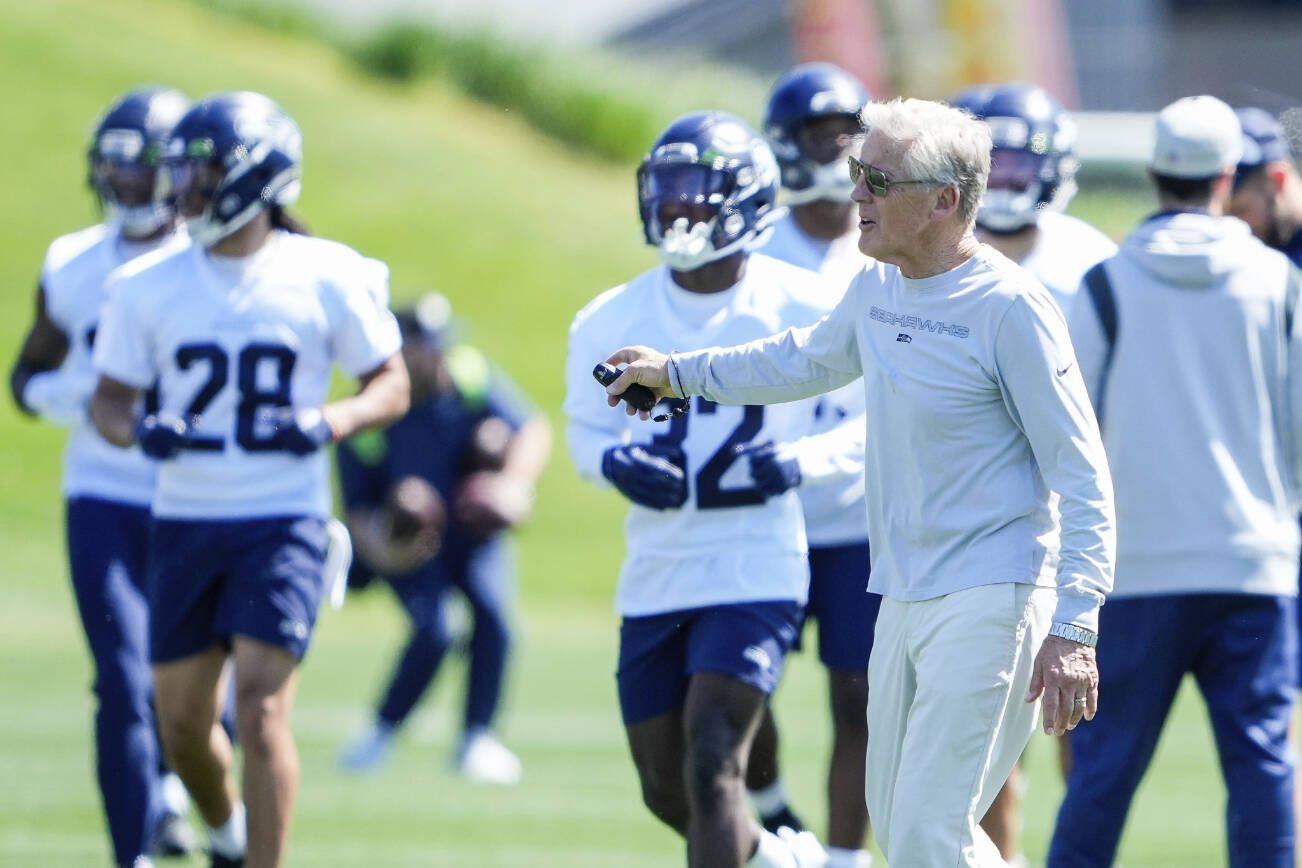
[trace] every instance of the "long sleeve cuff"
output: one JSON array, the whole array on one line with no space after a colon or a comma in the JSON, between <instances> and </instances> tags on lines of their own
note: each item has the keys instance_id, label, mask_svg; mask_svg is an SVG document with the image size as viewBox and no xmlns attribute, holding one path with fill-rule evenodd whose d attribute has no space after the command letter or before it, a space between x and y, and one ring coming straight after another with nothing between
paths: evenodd
<instances>
[{"instance_id":1,"label":"long sleeve cuff","mask_svg":"<svg viewBox=\"0 0 1302 868\"><path fill-rule=\"evenodd\" d=\"M1056 606L1052 621L1072 624L1097 633L1099 626L1099 612L1103 602L1102 596L1094 593L1085 593L1072 589L1060 587Z\"/></svg>"}]
</instances>

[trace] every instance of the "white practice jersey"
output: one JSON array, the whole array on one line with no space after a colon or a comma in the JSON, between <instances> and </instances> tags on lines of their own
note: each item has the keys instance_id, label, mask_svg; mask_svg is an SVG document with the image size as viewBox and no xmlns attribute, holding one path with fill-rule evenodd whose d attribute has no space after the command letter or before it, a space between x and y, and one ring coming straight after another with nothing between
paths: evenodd
<instances>
[{"instance_id":1,"label":"white practice jersey","mask_svg":"<svg viewBox=\"0 0 1302 868\"><path fill-rule=\"evenodd\" d=\"M811 546L829 546L863 542L868 538L864 480L865 424L864 391L856 381L815 399L815 433L796 449L803 470L816 467L824 469L839 468L840 472L825 474L806 474L799 492L804 510L808 539ZM880 265L864 256L858 247L859 231L855 229L830 242L810 237L800 227L790 212L777 223L769 240L761 250L767 255L818 273L824 278L823 291L831 307L841 300L849 283L868 266L880 270Z\"/></svg>"},{"instance_id":2,"label":"white practice jersey","mask_svg":"<svg viewBox=\"0 0 1302 868\"><path fill-rule=\"evenodd\" d=\"M622 615L635 616L720 604L764 600L806 601L808 585L807 547L799 499L793 490L767 500L753 486L748 461L736 453L737 446L768 441L789 442L811 434L813 418L810 400L767 406L722 406L694 398L687 414L669 422L645 422L607 404L606 393L592 375L593 367L623 345L639 344L687 350L760 338L793 323L814 323L826 310L825 299L819 300L817 275L758 254L750 256L743 281L724 292L700 296L676 286L667 267L658 267L600 295L577 314L570 329L565 406L569 448L582 477L601 485L610 485L601 474L602 457L609 447L631 442L677 444L685 454L689 496L683 508L660 511L632 504L626 522L627 555L621 570L615 606Z\"/></svg>"},{"instance_id":3,"label":"white practice jersey","mask_svg":"<svg viewBox=\"0 0 1302 868\"><path fill-rule=\"evenodd\" d=\"M1047 209L1041 213L1038 220L1039 234L1037 243L1019 264L1042 282L1049 290L1064 315L1071 310L1072 300L1079 288L1085 273L1099 262L1116 254L1118 247L1111 239L1089 224L1077 218Z\"/></svg>"},{"instance_id":4,"label":"white practice jersey","mask_svg":"<svg viewBox=\"0 0 1302 868\"><path fill-rule=\"evenodd\" d=\"M225 260L197 247L138 259L115 274L95 350L95 364L103 374L140 389L158 380L160 410L186 418L197 417L192 443L175 458L160 462L153 513L162 518L223 519L330 513L327 450L302 457L275 448L266 417L278 407L319 407L326 399L334 360L352 377L372 371L401 347L397 323L381 302L387 298L388 267L335 242L277 231L265 247L244 261Z\"/></svg>"},{"instance_id":5,"label":"white practice jersey","mask_svg":"<svg viewBox=\"0 0 1302 868\"><path fill-rule=\"evenodd\" d=\"M686 392L729 403L790 400L814 395L861 377L872 427L868 441L866 484L872 556L869 590L903 602L931 599L971 587L1007 582L1057 586L1056 619L1096 630L1098 610L1111 586L1115 547L1111 481L1097 425L1063 317L1039 281L985 244L977 254L953 270L923 279L906 279L895 266L885 266L885 284L866 271L852 283L838 307L812 327L790 329L770 339L676 355L678 382ZM1060 494L1060 521L1049 509L1049 491Z\"/></svg>"},{"instance_id":6,"label":"white practice jersey","mask_svg":"<svg viewBox=\"0 0 1302 868\"><path fill-rule=\"evenodd\" d=\"M111 226L97 225L56 239L48 249L41 274L41 284L47 316L68 338L68 352L57 374L64 381L62 388L76 398L70 402L83 409L68 420L70 432L64 455L63 493L68 497L92 497L139 506L148 506L154 494L155 465L136 448L123 449L106 442L96 431L86 410L99 378L92 361L92 348L97 334L106 281L112 271L132 259L162 247L173 249L189 244L184 232L174 233L155 243L141 244L127 241Z\"/></svg>"}]
</instances>

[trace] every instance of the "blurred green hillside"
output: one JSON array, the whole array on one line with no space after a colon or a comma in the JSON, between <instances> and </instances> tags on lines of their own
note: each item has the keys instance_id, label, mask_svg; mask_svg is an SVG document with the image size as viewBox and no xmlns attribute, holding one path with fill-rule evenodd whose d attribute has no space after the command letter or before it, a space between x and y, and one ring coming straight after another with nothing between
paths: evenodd
<instances>
[{"instance_id":1,"label":"blurred green hillside","mask_svg":"<svg viewBox=\"0 0 1302 868\"><path fill-rule=\"evenodd\" d=\"M563 431L559 415L566 328L584 301L654 262L637 227L632 165L605 162L541 136L512 112L473 103L437 82L403 86L367 77L337 52L299 37L280 36L177 0L0 0L0 185L6 205L0 215L0 347L10 361L28 324L42 253L51 238L96 220L85 180L84 150L90 122L110 99L138 83L170 83L196 96L239 87L265 91L283 103L304 129L306 157L302 214L316 231L390 263L395 300L435 286L450 296L472 339L507 367ZM459 668L453 664L413 723L393 767L374 780L342 777L332 766L338 746L359 728L404 628L383 590L362 595L338 613L326 612L305 670L296 721L304 777L290 865L587 868L680 865L681 845L642 809L619 723L612 681L617 627L609 603L620 553L622 504L576 479L559 436L557 453L540 489L537 516L520 535L521 633L503 735L525 760L525 781L513 790L485 790L448 774L445 761L459 721ZM58 487L61 432L18 416L7 399L0 404L0 781L0 866L92 866L109 864L92 777L90 672L66 577ZM1131 867L1217 865L1222 847L1216 781L1201 714L1187 706L1173 722L1133 820L1123 859ZM778 697L787 771L797 803L812 821L823 813L821 773L827 745L822 676L801 656ZM1058 791L1051 745L1036 740L1029 755L1028 853L1042 855ZM1122 195L1079 196L1073 210L1117 235L1145 205Z\"/></svg>"}]
</instances>

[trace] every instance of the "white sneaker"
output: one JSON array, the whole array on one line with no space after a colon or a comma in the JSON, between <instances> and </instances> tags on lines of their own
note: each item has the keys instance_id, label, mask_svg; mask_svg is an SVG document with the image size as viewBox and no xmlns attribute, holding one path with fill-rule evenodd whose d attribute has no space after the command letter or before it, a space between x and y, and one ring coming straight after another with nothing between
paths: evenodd
<instances>
[{"instance_id":1,"label":"white sneaker","mask_svg":"<svg viewBox=\"0 0 1302 868\"><path fill-rule=\"evenodd\" d=\"M346 772L359 775L374 774L383 768L390 758L393 748L393 738L392 733L373 727L370 731L344 748L337 760L339 767Z\"/></svg>"},{"instance_id":2,"label":"white sneaker","mask_svg":"<svg viewBox=\"0 0 1302 868\"><path fill-rule=\"evenodd\" d=\"M518 757L488 732L481 731L465 736L458 751L456 765L458 772L471 781L509 786L518 783L522 774L522 765Z\"/></svg>"},{"instance_id":3,"label":"white sneaker","mask_svg":"<svg viewBox=\"0 0 1302 868\"><path fill-rule=\"evenodd\" d=\"M811 831L794 832L790 827L780 827L776 834L786 843L795 859L797 868L824 868L828 860L828 854Z\"/></svg>"},{"instance_id":4,"label":"white sneaker","mask_svg":"<svg viewBox=\"0 0 1302 868\"><path fill-rule=\"evenodd\" d=\"M166 812L170 814L183 817L187 815L190 809L190 798L184 784L175 772L167 772L160 780L160 791Z\"/></svg>"}]
</instances>

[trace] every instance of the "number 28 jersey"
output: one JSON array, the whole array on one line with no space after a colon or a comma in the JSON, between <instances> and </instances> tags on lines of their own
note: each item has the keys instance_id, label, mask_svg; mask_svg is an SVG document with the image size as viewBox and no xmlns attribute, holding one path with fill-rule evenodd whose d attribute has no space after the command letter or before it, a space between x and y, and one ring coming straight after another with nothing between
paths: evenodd
<instances>
[{"instance_id":1,"label":"number 28 jersey","mask_svg":"<svg viewBox=\"0 0 1302 868\"><path fill-rule=\"evenodd\" d=\"M215 257L197 245L170 255L143 256L114 273L93 357L100 373L140 389L157 381L159 409L193 421L191 442L176 457L160 463L152 513L161 518L226 519L297 515L329 516L328 458L324 449L302 458L278 447L269 417L279 409L315 407L326 401L333 361L354 377L369 372L401 348L397 324L387 308L387 267L338 243L277 231L260 251L242 261Z\"/></svg>"},{"instance_id":2,"label":"number 28 jersey","mask_svg":"<svg viewBox=\"0 0 1302 868\"><path fill-rule=\"evenodd\" d=\"M678 446L685 456L688 497L682 508L659 511L632 503L626 521L627 554L620 575L615 607L626 617L713 605L760 600L806 600L808 583L807 548L801 506L795 490L768 499L755 488L742 447L767 441L788 442L811 433L814 417L811 400L764 406L726 406L693 397L688 413L667 423L643 421L607 404L605 392L592 376L592 368L621 346L639 344L664 349L686 350L745 342L818 320L826 311L816 274L758 254L751 254L743 280L724 292L697 296L675 285L668 268L658 267L600 295L577 314L570 329L565 407L569 448L581 475L597 484L608 485L601 473L602 456L610 447L626 443Z\"/></svg>"}]
</instances>

